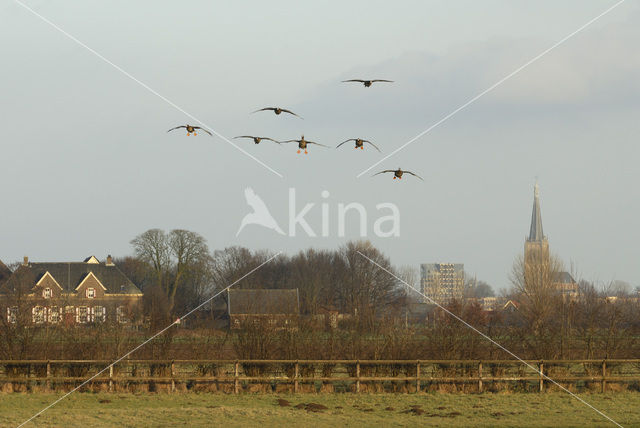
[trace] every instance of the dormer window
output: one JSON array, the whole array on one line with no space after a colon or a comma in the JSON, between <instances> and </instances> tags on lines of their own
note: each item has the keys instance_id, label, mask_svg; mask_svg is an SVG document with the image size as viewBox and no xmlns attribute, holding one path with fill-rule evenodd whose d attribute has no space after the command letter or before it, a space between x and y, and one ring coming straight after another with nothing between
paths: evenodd
<instances>
[{"instance_id":1,"label":"dormer window","mask_svg":"<svg viewBox=\"0 0 640 428\"><path fill-rule=\"evenodd\" d=\"M87 288L86 291L86 297L91 299L95 298L95 288Z\"/></svg>"},{"instance_id":2,"label":"dormer window","mask_svg":"<svg viewBox=\"0 0 640 428\"><path fill-rule=\"evenodd\" d=\"M44 288L43 293L43 298L48 299L52 298L52 289L47 287L48 288Z\"/></svg>"}]
</instances>

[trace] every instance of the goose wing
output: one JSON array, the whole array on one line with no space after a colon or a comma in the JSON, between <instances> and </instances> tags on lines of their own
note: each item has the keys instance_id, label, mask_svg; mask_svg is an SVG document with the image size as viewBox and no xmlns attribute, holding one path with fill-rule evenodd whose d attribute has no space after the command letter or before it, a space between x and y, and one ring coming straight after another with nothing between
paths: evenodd
<instances>
[{"instance_id":1,"label":"goose wing","mask_svg":"<svg viewBox=\"0 0 640 428\"><path fill-rule=\"evenodd\" d=\"M346 143L347 142L351 141L355 141L355 139L353 138L346 140L345 141L341 143L337 146L335 147L337 148Z\"/></svg>"},{"instance_id":2,"label":"goose wing","mask_svg":"<svg viewBox=\"0 0 640 428\"><path fill-rule=\"evenodd\" d=\"M298 143L302 140L294 140L296 139L292 140L279 141L279 143L283 143L298 142Z\"/></svg>"},{"instance_id":3,"label":"goose wing","mask_svg":"<svg viewBox=\"0 0 640 428\"><path fill-rule=\"evenodd\" d=\"M266 108L259 109L255 111L251 112L254 113L262 111L271 110L276 110L276 107L264 107Z\"/></svg>"},{"instance_id":4,"label":"goose wing","mask_svg":"<svg viewBox=\"0 0 640 428\"><path fill-rule=\"evenodd\" d=\"M375 80L371 80L371 82L394 82L394 81L382 79L373 79Z\"/></svg>"},{"instance_id":5,"label":"goose wing","mask_svg":"<svg viewBox=\"0 0 640 428\"><path fill-rule=\"evenodd\" d=\"M177 126L168 130L167 132L169 132L176 129L182 128L186 128L186 125L180 125L182 126Z\"/></svg>"},{"instance_id":6,"label":"goose wing","mask_svg":"<svg viewBox=\"0 0 640 428\"><path fill-rule=\"evenodd\" d=\"M266 140L274 142L280 144L280 142L274 139L267 137L260 137L261 140Z\"/></svg>"},{"instance_id":7,"label":"goose wing","mask_svg":"<svg viewBox=\"0 0 640 428\"><path fill-rule=\"evenodd\" d=\"M410 171L408 171L404 170L403 173L409 174L415 176L420 179L424 181L423 178L416 174Z\"/></svg>"},{"instance_id":8,"label":"goose wing","mask_svg":"<svg viewBox=\"0 0 640 428\"><path fill-rule=\"evenodd\" d=\"M366 82L365 80L357 79L352 79L348 80L344 80L341 82L358 82L362 83Z\"/></svg>"},{"instance_id":9,"label":"goose wing","mask_svg":"<svg viewBox=\"0 0 640 428\"><path fill-rule=\"evenodd\" d=\"M369 143L371 145L375 148L380 152L381 152L379 148L374 144L371 141L367 140L363 140L363 142Z\"/></svg>"},{"instance_id":10,"label":"goose wing","mask_svg":"<svg viewBox=\"0 0 640 428\"><path fill-rule=\"evenodd\" d=\"M307 144L313 144L318 145L320 146L329 148L329 146L315 142L311 141L306 141Z\"/></svg>"},{"instance_id":11,"label":"goose wing","mask_svg":"<svg viewBox=\"0 0 640 428\"><path fill-rule=\"evenodd\" d=\"M256 137L248 135L247 135L241 135L243 136L239 136L233 137L233 139L242 138L248 138L252 139Z\"/></svg>"},{"instance_id":12,"label":"goose wing","mask_svg":"<svg viewBox=\"0 0 640 428\"><path fill-rule=\"evenodd\" d=\"M394 170L385 170L381 171L373 175L373 176L384 173L389 173L389 172L393 173L397 172Z\"/></svg>"},{"instance_id":13,"label":"goose wing","mask_svg":"<svg viewBox=\"0 0 640 428\"><path fill-rule=\"evenodd\" d=\"M281 111L287 113L288 113L295 116L300 118L303 119L302 117L291 111L287 109L282 109L281 107Z\"/></svg>"},{"instance_id":14,"label":"goose wing","mask_svg":"<svg viewBox=\"0 0 640 428\"><path fill-rule=\"evenodd\" d=\"M199 129L205 132L211 136L212 136L212 133L206 129L203 128L198 126L194 126L193 128L195 129Z\"/></svg>"}]
</instances>

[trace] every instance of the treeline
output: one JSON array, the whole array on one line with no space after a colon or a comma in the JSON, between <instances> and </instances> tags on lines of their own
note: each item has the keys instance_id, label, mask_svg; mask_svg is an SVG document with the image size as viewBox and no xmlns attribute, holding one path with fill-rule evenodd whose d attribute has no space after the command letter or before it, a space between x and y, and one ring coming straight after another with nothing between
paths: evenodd
<instances>
[{"instance_id":1,"label":"treeline","mask_svg":"<svg viewBox=\"0 0 640 428\"><path fill-rule=\"evenodd\" d=\"M406 296L405 289L394 277L373 263L399 275L388 259L368 241L350 242L335 250L321 250L309 249L292 256L280 255L266 263L274 254L268 251L253 251L240 247L231 247L220 250L210 251L204 239L195 232L176 230L167 233L158 229L152 229L141 234L131 241L134 251L134 256L114 260L118 267L145 293L145 311L152 319L165 321L188 312L259 266L265 264L233 286L235 288L262 289L298 289L301 315L314 315L322 308L334 310L347 314L357 314L360 319L370 322L390 312L397 311L404 305Z\"/></svg>"},{"instance_id":2,"label":"treeline","mask_svg":"<svg viewBox=\"0 0 640 428\"><path fill-rule=\"evenodd\" d=\"M31 324L27 315L16 323L9 323L5 316L0 317L0 359L70 359L117 358L197 306L263 264L260 268L233 286L239 288L298 288L301 314L288 329L279 328L264 322L242 324L239 329L215 328L215 305L202 307L181 325L170 329L137 351L132 357L150 359L230 358L289 359L497 359L512 357L480 332L524 359L574 359L635 358L640 350L640 305L637 298L626 294L608 299L591 284L582 281L576 295L569 297L557 291L556 282L562 266L556 259L538 264L517 259L510 277L514 287L508 296L515 304L486 311L474 298L452 301L441 307L426 304L423 298L396 279L394 275L418 288L417 272L413 269L394 267L382 252L366 241L350 242L334 250L306 250L292 256L280 255L267 262L274 253L237 247L211 251L202 237L194 232L179 230L167 232L152 228L131 240L134 255L114 261L144 293L144 310L137 318L141 323L119 324L114 320L82 326ZM344 315L336 327L319 321L317 316L324 307ZM422 311L416 316L416 306Z\"/></svg>"}]
</instances>

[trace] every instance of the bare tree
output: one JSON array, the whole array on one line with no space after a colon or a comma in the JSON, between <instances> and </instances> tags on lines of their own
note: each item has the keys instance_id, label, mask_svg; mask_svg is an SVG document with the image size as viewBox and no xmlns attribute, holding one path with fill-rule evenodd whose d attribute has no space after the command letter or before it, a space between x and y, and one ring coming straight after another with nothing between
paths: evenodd
<instances>
[{"instance_id":1,"label":"bare tree","mask_svg":"<svg viewBox=\"0 0 640 428\"><path fill-rule=\"evenodd\" d=\"M377 266L372 261L392 272L390 261L368 241L348 242L338 251L346 267L338 293L343 309L347 312L353 314L359 319L364 321L371 326L374 322L375 316L379 315L391 305L397 303L397 281L387 272Z\"/></svg>"},{"instance_id":2,"label":"bare tree","mask_svg":"<svg viewBox=\"0 0 640 428\"><path fill-rule=\"evenodd\" d=\"M558 257L554 256L548 257L544 254L535 252L526 258L519 256L514 263L510 277L515 290L515 296L519 303L518 312L524 322L524 328L520 330L520 340L529 347L536 357L545 358L553 358L558 355L562 347L563 319L563 297L557 286L563 267L562 263Z\"/></svg>"},{"instance_id":3,"label":"bare tree","mask_svg":"<svg viewBox=\"0 0 640 428\"><path fill-rule=\"evenodd\" d=\"M177 291L186 284L190 284L187 280L195 278L202 279L202 275L208 271L211 261L206 240L200 235L194 232L179 229L173 230L168 234L159 229L151 229L135 237L131 242L137 257L149 264L156 280L156 285L162 289L167 300L167 311L171 314L174 310Z\"/></svg>"}]
</instances>

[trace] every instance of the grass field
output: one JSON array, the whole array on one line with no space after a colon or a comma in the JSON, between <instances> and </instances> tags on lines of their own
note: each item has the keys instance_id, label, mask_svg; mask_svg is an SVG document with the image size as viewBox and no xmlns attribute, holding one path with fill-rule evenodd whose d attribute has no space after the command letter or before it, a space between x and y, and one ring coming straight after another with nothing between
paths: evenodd
<instances>
[{"instance_id":1,"label":"grass field","mask_svg":"<svg viewBox=\"0 0 640 428\"><path fill-rule=\"evenodd\" d=\"M139 394L77 393L68 397L33 421L27 426L70 427L175 426L220 426L231 427L254 426L268 427L301 426L334 427L363 426L379 427L398 426L433 426L464 427L469 426L502 427L614 426L604 418L574 398L565 393L531 394L337 394L246 394L237 396L220 394ZM624 426L640 426L640 393L612 393L608 394L581 394L582 398ZM0 427L16 426L55 400L60 394L0 394Z\"/></svg>"}]
</instances>

